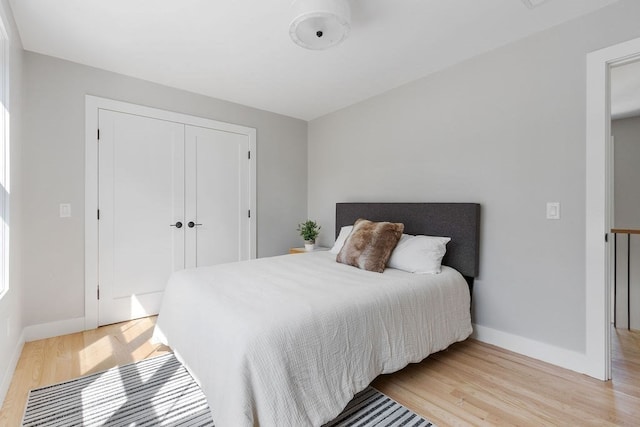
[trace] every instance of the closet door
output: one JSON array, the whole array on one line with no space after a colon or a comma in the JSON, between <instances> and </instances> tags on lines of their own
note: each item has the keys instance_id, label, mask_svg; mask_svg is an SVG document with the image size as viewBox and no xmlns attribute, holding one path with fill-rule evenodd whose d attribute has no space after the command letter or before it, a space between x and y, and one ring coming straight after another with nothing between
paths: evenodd
<instances>
[{"instance_id":1,"label":"closet door","mask_svg":"<svg viewBox=\"0 0 640 427\"><path fill-rule=\"evenodd\" d=\"M184 124L99 109L98 178L99 210L98 233L98 279L99 291L98 324L103 325L158 313L163 290L172 271L184 268L184 247L185 227L176 226L184 222Z\"/></svg>"},{"instance_id":2,"label":"closet door","mask_svg":"<svg viewBox=\"0 0 640 427\"><path fill-rule=\"evenodd\" d=\"M250 255L250 221L249 217L250 197L250 184L249 139L246 135L200 127L186 126L185 135L185 151L186 161L185 172L186 190L185 221L187 226L185 238L185 253L186 267L204 266L249 259Z\"/></svg>"}]
</instances>

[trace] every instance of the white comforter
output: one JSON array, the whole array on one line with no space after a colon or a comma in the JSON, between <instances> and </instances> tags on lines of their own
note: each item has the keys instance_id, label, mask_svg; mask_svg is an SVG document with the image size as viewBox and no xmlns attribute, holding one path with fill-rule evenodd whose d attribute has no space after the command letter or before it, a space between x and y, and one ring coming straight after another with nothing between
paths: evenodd
<instances>
[{"instance_id":1,"label":"white comforter","mask_svg":"<svg viewBox=\"0 0 640 427\"><path fill-rule=\"evenodd\" d=\"M156 337L171 346L199 383L208 399L217 427L238 426L318 426L333 419L354 396L380 374L394 372L404 367L469 336L471 332L468 286L458 271L445 267L439 275L415 275L388 268L383 274L368 272L334 262L336 257L326 251L283 256L181 271L174 274L167 285L156 329Z\"/></svg>"}]
</instances>

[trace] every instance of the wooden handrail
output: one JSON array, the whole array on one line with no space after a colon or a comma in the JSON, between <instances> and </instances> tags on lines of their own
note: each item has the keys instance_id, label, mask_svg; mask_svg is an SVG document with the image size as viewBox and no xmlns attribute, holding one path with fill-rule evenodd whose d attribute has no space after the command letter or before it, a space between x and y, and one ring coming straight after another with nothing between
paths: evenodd
<instances>
[{"instance_id":1,"label":"wooden handrail","mask_svg":"<svg viewBox=\"0 0 640 427\"><path fill-rule=\"evenodd\" d=\"M613 228L612 230L611 228L611 233L620 234L640 234L640 229L623 229Z\"/></svg>"}]
</instances>

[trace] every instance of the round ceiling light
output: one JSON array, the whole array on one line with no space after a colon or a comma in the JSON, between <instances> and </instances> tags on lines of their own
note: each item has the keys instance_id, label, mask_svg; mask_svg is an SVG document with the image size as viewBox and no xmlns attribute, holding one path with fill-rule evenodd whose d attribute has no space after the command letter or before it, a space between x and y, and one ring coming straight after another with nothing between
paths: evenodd
<instances>
[{"instance_id":1,"label":"round ceiling light","mask_svg":"<svg viewBox=\"0 0 640 427\"><path fill-rule=\"evenodd\" d=\"M333 46L343 41L349 33L350 27L350 9L347 0L294 0L293 5L294 17L290 25L290 37L297 44L307 49L320 50Z\"/></svg>"}]
</instances>

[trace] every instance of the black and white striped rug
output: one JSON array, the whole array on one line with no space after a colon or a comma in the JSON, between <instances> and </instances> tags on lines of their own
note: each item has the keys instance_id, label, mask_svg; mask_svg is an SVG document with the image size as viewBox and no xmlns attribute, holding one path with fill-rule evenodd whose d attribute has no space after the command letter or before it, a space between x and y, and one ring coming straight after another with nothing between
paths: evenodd
<instances>
[{"instance_id":1,"label":"black and white striped rug","mask_svg":"<svg viewBox=\"0 0 640 427\"><path fill-rule=\"evenodd\" d=\"M131 364L110 369L104 372L93 374L63 383L30 391L22 425L31 427L112 426L214 426L207 401L197 384L172 353Z\"/></svg>"},{"instance_id":2,"label":"black and white striped rug","mask_svg":"<svg viewBox=\"0 0 640 427\"><path fill-rule=\"evenodd\" d=\"M368 387L363 391L355 395L351 401L339 416L334 420L324 425L323 427L425 427L436 427L431 423L372 387Z\"/></svg>"},{"instance_id":3,"label":"black and white striped rug","mask_svg":"<svg viewBox=\"0 0 640 427\"><path fill-rule=\"evenodd\" d=\"M29 395L22 426L27 427L117 426L158 426L213 427L214 425L205 396L187 371L171 353L80 378L63 383L32 390ZM337 418L323 427L334 427L351 426L368 427L433 426L429 422L370 386L354 398Z\"/></svg>"}]
</instances>

